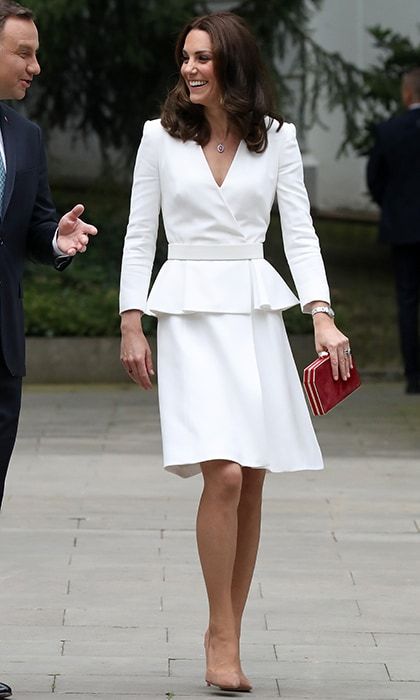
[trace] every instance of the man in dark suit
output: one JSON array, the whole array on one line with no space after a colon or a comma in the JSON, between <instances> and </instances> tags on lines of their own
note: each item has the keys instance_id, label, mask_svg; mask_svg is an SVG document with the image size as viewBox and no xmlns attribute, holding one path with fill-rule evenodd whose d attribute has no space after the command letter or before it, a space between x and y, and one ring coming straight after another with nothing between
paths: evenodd
<instances>
[{"instance_id":1,"label":"man in dark suit","mask_svg":"<svg viewBox=\"0 0 420 700\"><path fill-rule=\"evenodd\" d=\"M394 264L399 322L400 340L406 379L406 391L410 394L420 394L420 350L418 321L420 296L420 66L409 71L403 76L401 88L402 101L406 108L405 112L379 125L376 130L376 139L368 161L367 175L368 187L375 202L381 207L380 240L390 244Z\"/></svg>"},{"instance_id":2,"label":"man in dark suit","mask_svg":"<svg viewBox=\"0 0 420 700\"><path fill-rule=\"evenodd\" d=\"M0 506L2 498L4 482L15 440L20 408L22 377L25 373L24 342L24 326L21 283L25 258L52 265L59 270L64 269L76 253L85 251L90 235L96 234L96 228L85 223L79 218L85 208L79 204L58 221L48 186L46 161L40 128L0 102ZM38 35L31 11L10 0L0 0L0 100L21 100L29 89L33 79L41 71L37 59ZM0 682L0 698L10 697L12 693L8 685Z\"/></svg>"}]
</instances>

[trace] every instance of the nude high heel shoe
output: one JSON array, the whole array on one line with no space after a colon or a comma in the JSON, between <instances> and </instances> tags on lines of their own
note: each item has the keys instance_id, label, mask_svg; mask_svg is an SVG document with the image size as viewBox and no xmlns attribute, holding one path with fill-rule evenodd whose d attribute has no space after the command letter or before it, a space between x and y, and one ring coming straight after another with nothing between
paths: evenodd
<instances>
[{"instance_id":1,"label":"nude high heel shoe","mask_svg":"<svg viewBox=\"0 0 420 700\"><path fill-rule=\"evenodd\" d=\"M204 645L206 660L206 676L205 680L208 687L216 687L223 691L249 692L252 690L252 686L242 671L238 674L232 673L210 673L207 671L208 663L208 651L209 635L207 630L204 637Z\"/></svg>"}]
</instances>

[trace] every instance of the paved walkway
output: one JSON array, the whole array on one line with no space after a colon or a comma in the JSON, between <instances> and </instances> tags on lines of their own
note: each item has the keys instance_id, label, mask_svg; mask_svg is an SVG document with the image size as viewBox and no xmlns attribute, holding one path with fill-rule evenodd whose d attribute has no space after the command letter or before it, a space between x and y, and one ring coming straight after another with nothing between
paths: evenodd
<instances>
[{"instance_id":1,"label":"paved walkway","mask_svg":"<svg viewBox=\"0 0 420 700\"><path fill-rule=\"evenodd\" d=\"M13 685L15 700L47 700L53 695L74 700L100 699L238 697L205 689L203 682L202 636L206 623L205 599L195 548L194 521L201 478L184 481L161 471L156 394L142 394L134 387L26 387L19 441L13 460L4 511L0 519L0 679ZM262 547L246 617L243 650L245 668L256 685L252 697L291 700L420 700L420 397L405 397L399 384L368 384L329 416L315 421L328 463L325 472L270 476L266 485Z\"/></svg>"}]
</instances>

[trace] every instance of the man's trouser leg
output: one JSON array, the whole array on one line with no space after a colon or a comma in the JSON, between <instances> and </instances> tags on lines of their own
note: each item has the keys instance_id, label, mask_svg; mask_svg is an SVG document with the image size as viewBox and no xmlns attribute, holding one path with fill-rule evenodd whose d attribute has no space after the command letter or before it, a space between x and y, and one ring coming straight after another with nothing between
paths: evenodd
<instances>
[{"instance_id":1,"label":"man's trouser leg","mask_svg":"<svg viewBox=\"0 0 420 700\"><path fill-rule=\"evenodd\" d=\"M395 276L401 349L406 377L409 381L420 377L419 328L420 272L420 243L393 246L393 256Z\"/></svg>"},{"instance_id":2,"label":"man's trouser leg","mask_svg":"<svg viewBox=\"0 0 420 700\"><path fill-rule=\"evenodd\" d=\"M2 352L0 346L0 508L3 496L5 479L16 437L21 401L21 393L22 377L12 377L5 364Z\"/></svg>"}]
</instances>

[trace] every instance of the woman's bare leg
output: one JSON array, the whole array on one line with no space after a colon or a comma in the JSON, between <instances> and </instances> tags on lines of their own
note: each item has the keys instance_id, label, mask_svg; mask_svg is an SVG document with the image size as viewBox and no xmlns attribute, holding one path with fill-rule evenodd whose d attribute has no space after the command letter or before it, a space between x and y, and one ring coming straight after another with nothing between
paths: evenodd
<instances>
[{"instance_id":1,"label":"woman's bare leg","mask_svg":"<svg viewBox=\"0 0 420 700\"><path fill-rule=\"evenodd\" d=\"M238 464L222 460L213 460L201 464L204 481L204 487L197 515L197 536L198 548L209 601L209 624L206 647L207 657L207 665L206 680L215 685L228 688L238 688L240 683L239 641L237 636L235 615L232 602L232 583L237 549L238 527L238 513L242 484L242 469Z\"/></svg>"},{"instance_id":2,"label":"woman's bare leg","mask_svg":"<svg viewBox=\"0 0 420 700\"><path fill-rule=\"evenodd\" d=\"M237 635L240 637L242 617L251 584L257 556L260 536L261 520L262 493L266 471L261 469L244 468L240 500L238 508L238 530L236 552L232 582L232 603L234 612Z\"/></svg>"},{"instance_id":3,"label":"woman's bare leg","mask_svg":"<svg viewBox=\"0 0 420 700\"><path fill-rule=\"evenodd\" d=\"M235 626L238 639L240 639L242 618L252 579L256 561L260 536L261 519L262 492L266 471L262 469L243 468L243 478L240 501L238 508L238 531L236 553L232 582L232 603L235 620ZM251 689L252 685L241 667L241 688L246 689Z\"/></svg>"},{"instance_id":4,"label":"woman's bare leg","mask_svg":"<svg viewBox=\"0 0 420 700\"><path fill-rule=\"evenodd\" d=\"M197 541L209 600L210 622L205 638L205 644L208 664L207 679L217 685L237 686L237 675L239 671L239 686L244 689L252 687L241 668L239 656L239 644L242 616L248 595L256 560L260 533L262 490L266 471L242 467L234 463L220 460L202 463L204 487L197 518Z\"/></svg>"}]
</instances>

